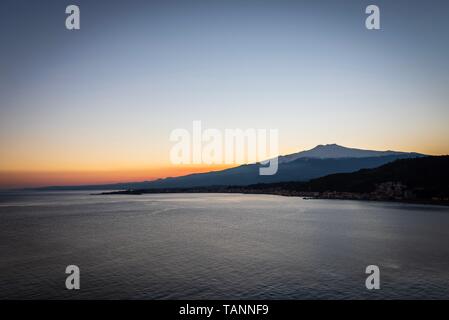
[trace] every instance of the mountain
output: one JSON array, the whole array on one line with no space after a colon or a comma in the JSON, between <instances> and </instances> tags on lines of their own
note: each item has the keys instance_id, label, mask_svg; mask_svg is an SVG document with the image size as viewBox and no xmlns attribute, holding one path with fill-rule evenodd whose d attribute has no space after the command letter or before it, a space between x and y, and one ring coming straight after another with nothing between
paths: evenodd
<instances>
[{"instance_id":1,"label":"mountain","mask_svg":"<svg viewBox=\"0 0 449 320\"><path fill-rule=\"evenodd\" d=\"M103 185L94 185L59 187L48 187L39 189L50 190L107 190L130 189L169 188L182 188L206 186L240 185L238 186L262 183L271 183L287 181L307 181L311 179L335 173L353 172L365 168L374 168L398 159L424 156L417 153L408 153L392 151L376 151L347 148L333 144L334 145L321 145L309 150L286 156L282 156L279 162L278 172L271 176L259 176L259 164L244 165L224 170L205 173L191 174L186 176L165 178L152 181L123 183Z\"/></svg>"},{"instance_id":2,"label":"mountain","mask_svg":"<svg viewBox=\"0 0 449 320\"><path fill-rule=\"evenodd\" d=\"M294 161L300 158L319 158L323 159L328 158L362 158L371 157L392 156L411 155L420 156L420 154L414 153L410 153L387 150L389 151L380 151L366 150L353 148L349 148L345 147L335 144L328 144L326 145L318 145L312 149L284 156L279 157L279 163L285 163Z\"/></svg>"}]
</instances>

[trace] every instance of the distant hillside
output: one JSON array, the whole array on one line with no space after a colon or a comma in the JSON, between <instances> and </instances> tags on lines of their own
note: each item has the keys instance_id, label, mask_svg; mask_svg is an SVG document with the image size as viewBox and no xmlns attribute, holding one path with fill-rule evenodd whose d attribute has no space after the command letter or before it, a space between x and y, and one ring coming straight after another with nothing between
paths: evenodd
<instances>
[{"instance_id":1,"label":"distant hillside","mask_svg":"<svg viewBox=\"0 0 449 320\"><path fill-rule=\"evenodd\" d=\"M210 186L247 185L261 183L271 183L289 181L307 181L311 179L335 173L353 172L365 168L374 168L403 157L408 157L408 155L402 155L398 156L392 156L360 158L324 159L301 158L291 162L279 164L279 168L277 174L270 176L263 176L259 175L259 165L255 164L249 165L243 165L238 167L220 171L188 175L179 177L161 179L153 181L133 183L123 183L108 185L101 185L70 187L54 187L42 188L45 190L103 190L138 189L165 188L184 188Z\"/></svg>"},{"instance_id":2,"label":"distant hillside","mask_svg":"<svg viewBox=\"0 0 449 320\"><path fill-rule=\"evenodd\" d=\"M287 156L280 157L278 172L271 176L263 176L259 175L260 164L250 164L224 170L205 173L192 174L179 177L171 177L152 181L121 183L102 185L68 186L41 188L41 190L107 190L130 189L171 188L186 188L208 186L243 185L262 183L271 183L289 181L305 181L334 173L354 172L363 168L373 168L398 159L424 156L417 153L408 153L392 151L377 151L348 148L332 144L334 145L321 145L309 150Z\"/></svg>"},{"instance_id":3,"label":"distant hillside","mask_svg":"<svg viewBox=\"0 0 449 320\"><path fill-rule=\"evenodd\" d=\"M441 200L449 201L449 156L434 156L409 159L400 159L373 169L364 169L351 173L334 174L304 182L290 182L270 184L262 184L247 186L246 191L251 190L256 193L296 194L311 195L318 192L315 196L330 198L346 198L393 199Z\"/></svg>"},{"instance_id":4,"label":"distant hillside","mask_svg":"<svg viewBox=\"0 0 449 320\"><path fill-rule=\"evenodd\" d=\"M371 192L375 191L377 185L384 182L400 182L416 193L418 197L443 196L449 196L449 156L441 156L437 157L427 157L411 159L401 159L374 169L365 169L349 174L336 174L313 180L309 182L309 188L319 191L329 190L355 192Z\"/></svg>"},{"instance_id":5,"label":"distant hillside","mask_svg":"<svg viewBox=\"0 0 449 320\"><path fill-rule=\"evenodd\" d=\"M114 192L113 194L175 193L234 193L267 194L316 198L333 199L380 200L384 201L389 200L415 202L422 202L449 205L449 156L436 156L419 158L402 159L371 169L363 169L352 173L334 174L304 182L297 181L250 185L246 186L218 186L183 188L167 188L132 190Z\"/></svg>"}]
</instances>

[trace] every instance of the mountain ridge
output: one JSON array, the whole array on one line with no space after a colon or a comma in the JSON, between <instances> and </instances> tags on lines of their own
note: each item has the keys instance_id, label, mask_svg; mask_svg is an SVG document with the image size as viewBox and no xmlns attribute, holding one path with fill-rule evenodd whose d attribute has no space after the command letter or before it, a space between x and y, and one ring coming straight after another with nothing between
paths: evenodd
<instances>
[{"instance_id":1,"label":"mountain ridge","mask_svg":"<svg viewBox=\"0 0 449 320\"><path fill-rule=\"evenodd\" d=\"M191 187L225 185L246 185L260 183L271 183L295 180L304 181L335 173L353 172L365 168L373 168L401 158L411 158L425 156L421 154L393 151L380 151L349 148L335 144L319 145L314 148L285 156L280 156L278 172L271 176L259 176L260 163L246 164L222 170L202 173L193 173L188 175L176 177L170 177L149 181L120 183L96 185L64 186L52 186L40 188L34 188L34 190L113 190L159 188L168 188Z\"/></svg>"},{"instance_id":2,"label":"mountain ridge","mask_svg":"<svg viewBox=\"0 0 449 320\"><path fill-rule=\"evenodd\" d=\"M429 156L414 158L405 158L396 160L375 168L358 170L354 172L331 174L305 182L301 181L290 181L274 183L264 183L242 186L218 186L187 188L171 188L131 190L102 193L106 194L126 194L137 195L151 193L228 193L265 194L302 197L308 199L336 199L353 200L392 201L429 204L449 205L449 154L440 156Z\"/></svg>"},{"instance_id":3,"label":"mountain ridge","mask_svg":"<svg viewBox=\"0 0 449 320\"><path fill-rule=\"evenodd\" d=\"M284 163L293 161L299 158L359 158L380 156L397 155L410 154L423 155L418 153L412 152L404 152L388 150L386 151L379 151L345 147L334 143L332 144L318 145L311 149L302 151L295 153L279 157L280 163Z\"/></svg>"}]
</instances>

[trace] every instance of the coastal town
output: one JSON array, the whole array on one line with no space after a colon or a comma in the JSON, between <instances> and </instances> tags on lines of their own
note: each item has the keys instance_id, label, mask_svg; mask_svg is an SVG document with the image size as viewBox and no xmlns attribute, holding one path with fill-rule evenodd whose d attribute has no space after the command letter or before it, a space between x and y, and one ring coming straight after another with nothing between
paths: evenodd
<instances>
[{"instance_id":1,"label":"coastal town","mask_svg":"<svg viewBox=\"0 0 449 320\"><path fill-rule=\"evenodd\" d=\"M445 196L441 197L435 196L428 198L418 197L417 192L422 190L410 188L402 182L394 181L388 181L376 184L374 190L369 192L337 191L333 190L319 191L309 191L305 189L303 184L291 182L290 183L258 184L246 186L211 186L205 187L173 188L142 189L105 192L100 194L128 194L135 195L165 193L230 193L275 195L291 197L301 197L308 200L319 199L352 200L379 201L412 202L410 203L429 203L445 205L449 205L449 197Z\"/></svg>"}]
</instances>

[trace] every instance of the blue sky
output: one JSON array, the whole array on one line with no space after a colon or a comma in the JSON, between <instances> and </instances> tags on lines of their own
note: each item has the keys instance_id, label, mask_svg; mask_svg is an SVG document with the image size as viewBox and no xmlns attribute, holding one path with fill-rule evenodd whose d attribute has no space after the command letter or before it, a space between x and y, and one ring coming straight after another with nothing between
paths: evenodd
<instances>
[{"instance_id":1,"label":"blue sky","mask_svg":"<svg viewBox=\"0 0 449 320\"><path fill-rule=\"evenodd\" d=\"M449 3L445 1L119 1L22 1L1 1L0 9L0 145L2 152L0 170L8 171L128 169L161 166L168 162L170 131L176 128L190 128L193 120L201 120L206 128L279 128L281 153L286 154L326 143L337 143L353 147L413 151L436 154L449 153L448 99L449 69ZM381 31L368 31L365 27L365 7L373 2L381 9ZM81 31L65 30L65 6L78 3L81 10Z\"/></svg>"}]
</instances>

